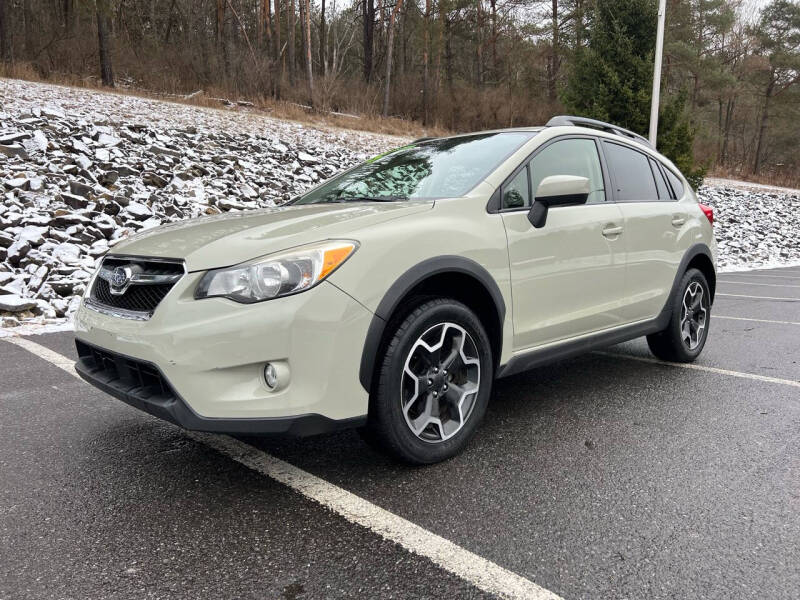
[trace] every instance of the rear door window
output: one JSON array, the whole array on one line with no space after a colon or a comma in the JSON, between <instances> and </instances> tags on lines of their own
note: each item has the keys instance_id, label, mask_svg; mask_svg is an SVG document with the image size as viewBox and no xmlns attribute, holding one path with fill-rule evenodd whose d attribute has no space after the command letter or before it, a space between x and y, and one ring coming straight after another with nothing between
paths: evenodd
<instances>
[{"instance_id":1,"label":"rear door window","mask_svg":"<svg viewBox=\"0 0 800 600\"><path fill-rule=\"evenodd\" d=\"M609 167L612 172L614 184L616 188L616 199L623 202L640 201L657 201L659 196L654 177L649 164L649 158L644 154L626 146L610 142L604 141L604 150Z\"/></svg>"}]
</instances>

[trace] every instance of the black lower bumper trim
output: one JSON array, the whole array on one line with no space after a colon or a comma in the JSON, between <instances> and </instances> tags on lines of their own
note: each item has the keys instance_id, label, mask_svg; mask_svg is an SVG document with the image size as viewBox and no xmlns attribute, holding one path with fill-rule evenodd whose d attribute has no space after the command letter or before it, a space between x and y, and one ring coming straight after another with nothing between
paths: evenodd
<instances>
[{"instance_id":1,"label":"black lower bumper trim","mask_svg":"<svg viewBox=\"0 0 800 600\"><path fill-rule=\"evenodd\" d=\"M339 420L331 419L319 414L306 414L288 417L270 418L235 418L229 419L204 417L196 413L174 390L156 365L99 348L76 339L79 359L75 366L79 375L90 384L110 395L140 410L189 430L222 433L249 435L270 435L304 437L366 425L367 415Z\"/></svg>"}]
</instances>

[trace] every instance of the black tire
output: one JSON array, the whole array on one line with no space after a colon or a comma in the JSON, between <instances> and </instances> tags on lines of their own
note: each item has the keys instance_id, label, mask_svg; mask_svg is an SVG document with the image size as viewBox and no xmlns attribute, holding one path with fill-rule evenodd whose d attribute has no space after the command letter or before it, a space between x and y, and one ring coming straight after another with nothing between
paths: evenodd
<instances>
[{"instance_id":1,"label":"black tire","mask_svg":"<svg viewBox=\"0 0 800 600\"><path fill-rule=\"evenodd\" d=\"M465 305L452 299L438 298L424 300L406 316L396 322L383 354L378 360L377 367L379 371L371 394L368 424L359 432L369 445L378 447L399 460L416 465L436 463L454 456L465 447L485 414L494 377L491 345L487 333L477 316ZM468 416L461 420L460 428L450 437L433 441L426 441L413 432L403 412L402 387L406 362L420 337L439 326L447 328L446 324L455 324L469 334L471 345L480 368L476 394L468 395L471 402ZM444 434L444 428L432 427L429 431ZM448 394L442 393L442 401Z\"/></svg>"},{"instance_id":2,"label":"black tire","mask_svg":"<svg viewBox=\"0 0 800 600\"><path fill-rule=\"evenodd\" d=\"M674 362L692 362L700 355L707 339L711 320L710 290L706 278L702 272L693 268L685 273L670 300L671 314L668 326L660 332L647 336L648 345L652 353L659 359ZM684 298L689 287L698 283L702 289L701 308L705 309L704 318L704 325L697 337L697 345L691 348L692 342L687 342L682 331L683 307Z\"/></svg>"}]
</instances>

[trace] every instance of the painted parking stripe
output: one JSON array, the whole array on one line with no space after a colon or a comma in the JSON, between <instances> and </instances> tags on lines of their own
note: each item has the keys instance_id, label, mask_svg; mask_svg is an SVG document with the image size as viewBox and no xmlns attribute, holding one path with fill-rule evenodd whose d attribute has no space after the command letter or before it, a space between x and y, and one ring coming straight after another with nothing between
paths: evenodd
<instances>
[{"instance_id":1,"label":"painted parking stripe","mask_svg":"<svg viewBox=\"0 0 800 600\"><path fill-rule=\"evenodd\" d=\"M792 276L788 275L772 275L764 273L736 272L729 272L722 274L726 276L745 277L777 278L780 279L789 279L800 280L800 274Z\"/></svg>"},{"instance_id":2,"label":"painted parking stripe","mask_svg":"<svg viewBox=\"0 0 800 600\"><path fill-rule=\"evenodd\" d=\"M335 512L347 520L402 546L405 550L427 558L440 567L456 575L485 592L509 599L550 600L563 600L560 596L519 575L467 550L448 540L378 506L348 491L230 436L187 431L186 435L250 469L281 483L295 491ZM23 348L80 379L74 368L74 361L41 345L21 337L8 337L2 339Z\"/></svg>"},{"instance_id":3,"label":"painted parking stripe","mask_svg":"<svg viewBox=\"0 0 800 600\"><path fill-rule=\"evenodd\" d=\"M680 363L664 361L654 358L638 356L616 352L596 351L595 354L617 358L623 358L647 363L707 372L729 376L795 387L800 388L800 381L772 377L743 372L735 371L690 363Z\"/></svg>"},{"instance_id":4,"label":"painted parking stripe","mask_svg":"<svg viewBox=\"0 0 800 600\"><path fill-rule=\"evenodd\" d=\"M800 326L800 322L785 321L775 320L761 319L740 317L729 316L712 314L712 319L725 319L747 321L776 324L795 325Z\"/></svg>"},{"instance_id":5,"label":"painted parking stripe","mask_svg":"<svg viewBox=\"0 0 800 600\"><path fill-rule=\"evenodd\" d=\"M792 297L783 297L761 296L743 295L739 294L721 293L716 293L715 296L736 297L740 298L761 299L770 300L793 301L800 301L800 298Z\"/></svg>"},{"instance_id":6,"label":"painted parking stripe","mask_svg":"<svg viewBox=\"0 0 800 600\"><path fill-rule=\"evenodd\" d=\"M738 281L722 280L718 280L718 283L722 283L738 285L751 285L773 287L781 287L796 288L800 288L800 285L788 284L778 284L770 283L752 282Z\"/></svg>"}]
</instances>

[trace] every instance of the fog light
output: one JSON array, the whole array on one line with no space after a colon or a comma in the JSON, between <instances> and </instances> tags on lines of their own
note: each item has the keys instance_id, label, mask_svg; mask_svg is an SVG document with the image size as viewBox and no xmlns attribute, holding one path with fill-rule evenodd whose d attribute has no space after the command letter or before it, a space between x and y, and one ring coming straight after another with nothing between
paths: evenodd
<instances>
[{"instance_id":1,"label":"fog light","mask_svg":"<svg viewBox=\"0 0 800 600\"><path fill-rule=\"evenodd\" d=\"M278 372L275 366L271 363L266 363L264 370L264 375L265 381L267 385L270 390L275 390L278 385Z\"/></svg>"}]
</instances>

